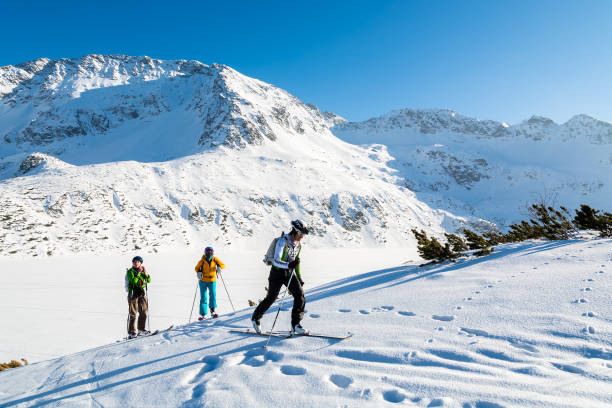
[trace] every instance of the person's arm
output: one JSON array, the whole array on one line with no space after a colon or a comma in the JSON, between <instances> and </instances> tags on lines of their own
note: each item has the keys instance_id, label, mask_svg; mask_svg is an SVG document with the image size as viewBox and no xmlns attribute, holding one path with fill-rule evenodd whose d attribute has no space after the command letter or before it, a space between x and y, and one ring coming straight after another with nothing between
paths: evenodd
<instances>
[{"instance_id":1,"label":"person's arm","mask_svg":"<svg viewBox=\"0 0 612 408\"><path fill-rule=\"evenodd\" d=\"M216 264L222 269L225 269L225 264L217 258L215 257L214 259Z\"/></svg>"},{"instance_id":2,"label":"person's arm","mask_svg":"<svg viewBox=\"0 0 612 408\"><path fill-rule=\"evenodd\" d=\"M273 258L272 264L276 267L282 269L288 269L289 263L281 260L284 254L286 242L286 236L282 236L284 237L278 239L275 249L274 260Z\"/></svg>"},{"instance_id":3,"label":"person's arm","mask_svg":"<svg viewBox=\"0 0 612 408\"><path fill-rule=\"evenodd\" d=\"M151 278L150 275L146 272L146 268L143 266L142 272L143 276L145 279L147 283L149 283L151 282Z\"/></svg>"},{"instance_id":4,"label":"person's arm","mask_svg":"<svg viewBox=\"0 0 612 408\"><path fill-rule=\"evenodd\" d=\"M197 273L201 273L203 265L204 258L201 258L195 267L195 272Z\"/></svg>"},{"instance_id":5,"label":"person's arm","mask_svg":"<svg viewBox=\"0 0 612 408\"><path fill-rule=\"evenodd\" d=\"M296 274L296 275L302 286L304 284L301 275L301 270L300 268L301 262L299 262L295 270ZM301 251L301 245L300 243L300 247L298 250L297 257L298 259Z\"/></svg>"}]
</instances>

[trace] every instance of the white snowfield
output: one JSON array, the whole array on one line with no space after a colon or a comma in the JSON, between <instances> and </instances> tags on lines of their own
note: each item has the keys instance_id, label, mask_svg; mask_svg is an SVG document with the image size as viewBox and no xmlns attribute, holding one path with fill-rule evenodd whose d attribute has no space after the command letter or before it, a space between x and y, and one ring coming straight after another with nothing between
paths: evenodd
<instances>
[{"instance_id":1,"label":"white snowfield","mask_svg":"<svg viewBox=\"0 0 612 408\"><path fill-rule=\"evenodd\" d=\"M0 373L0 407L16 406L175 407L370 407L391 406L485 408L512 407L612 407L612 239L535 242L499 246L492 256L418 268L413 262L359 273L308 290L304 326L316 332L333 334L354 333L353 337L342 341L302 337L287 339L272 338L267 349L263 348L266 338L230 333L231 329L248 327L251 308L223 314L218 320L179 326L166 333L125 343L115 343ZM279 316L278 329L288 329L290 301ZM276 312L276 303L263 319L263 328L269 328Z\"/></svg>"}]
</instances>

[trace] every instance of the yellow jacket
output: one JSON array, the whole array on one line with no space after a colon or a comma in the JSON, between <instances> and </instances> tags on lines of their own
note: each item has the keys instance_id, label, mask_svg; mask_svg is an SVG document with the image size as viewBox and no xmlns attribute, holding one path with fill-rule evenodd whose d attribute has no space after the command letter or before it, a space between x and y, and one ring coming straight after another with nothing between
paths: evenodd
<instances>
[{"instance_id":1,"label":"yellow jacket","mask_svg":"<svg viewBox=\"0 0 612 408\"><path fill-rule=\"evenodd\" d=\"M217 278L216 275L216 266L218 265L221 269L225 269L225 264L221 262L218 258L213 256L210 262L206 261L205 255L204 254L197 264L195 268L196 273L198 272L202 272L201 280L205 282L215 282Z\"/></svg>"}]
</instances>

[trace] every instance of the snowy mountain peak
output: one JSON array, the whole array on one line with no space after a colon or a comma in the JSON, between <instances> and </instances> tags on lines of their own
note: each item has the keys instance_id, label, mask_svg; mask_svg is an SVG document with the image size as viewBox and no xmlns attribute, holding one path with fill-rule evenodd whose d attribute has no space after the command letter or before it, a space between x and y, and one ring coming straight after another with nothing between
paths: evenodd
<instances>
[{"instance_id":1,"label":"snowy mountain peak","mask_svg":"<svg viewBox=\"0 0 612 408\"><path fill-rule=\"evenodd\" d=\"M334 130L343 131L352 131L356 130L367 131L390 131L403 129L415 133L432 135L443 132L452 132L477 135L477 136L492 135L498 136L502 135L506 135L505 128L502 123L488 120L480 120L461 115L449 109L403 109L399 110L395 110L385 115L362 122L354 123L348 123L337 126Z\"/></svg>"},{"instance_id":2,"label":"snowy mountain peak","mask_svg":"<svg viewBox=\"0 0 612 408\"><path fill-rule=\"evenodd\" d=\"M198 61L166 61L145 57L91 54L80 58L55 60L41 59L24 64L0 68L0 157L37 150L76 163L136 159L146 161L166 160L191 154L222 145L241 148L276 140L283 134L299 135L326 132L329 125L343 121L332 114L323 114L315 107L306 105L293 96L273 86L246 76L223 64L206 65ZM139 146L145 143L161 146L148 154L139 149L130 151L126 146ZM97 148L102 144L107 147L105 154ZM176 134L182 143L176 147Z\"/></svg>"},{"instance_id":3,"label":"snowy mountain peak","mask_svg":"<svg viewBox=\"0 0 612 408\"><path fill-rule=\"evenodd\" d=\"M405 185L434 207L443 208L456 214L470 214L492 220L501 226L524 219L524 206L546 197L571 208L587 202L600 208L609 208L610 189L612 182L609 176L612 163L612 124L584 115L577 115L561 126L549 118L535 115L515 125L489 120L480 120L464 116L448 110L422 110L404 109L362 122L342 124L331 129L335 135L348 142L364 145L384 145L393 159L388 164L398 171Z\"/></svg>"},{"instance_id":4,"label":"snowy mountain peak","mask_svg":"<svg viewBox=\"0 0 612 408\"><path fill-rule=\"evenodd\" d=\"M39 60L24 65L0 68L0 78L8 91L0 99L0 239L0 254L42 256L70 252L112 250L152 252L204 242L247 249L280 233L292 219L301 218L310 226L317 245L364 246L405 246L414 243L410 228L425 228L438 235L468 224L481 225L481 219L461 219L445 211L436 211L419 201L410 190L396 183L395 171L385 166L388 154L384 149L358 147L337 139L328 128L345 120L302 101L284 91L221 64L206 65L197 61L170 61L119 55L88 55L77 59Z\"/></svg>"}]
</instances>

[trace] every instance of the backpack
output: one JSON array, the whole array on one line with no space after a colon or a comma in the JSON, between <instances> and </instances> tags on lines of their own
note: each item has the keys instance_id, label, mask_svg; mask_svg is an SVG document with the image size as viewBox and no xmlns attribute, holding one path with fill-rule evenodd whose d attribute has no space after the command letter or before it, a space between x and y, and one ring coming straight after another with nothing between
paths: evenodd
<instances>
[{"instance_id":1,"label":"backpack","mask_svg":"<svg viewBox=\"0 0 612 408\"><path fill-rule=\"evenodd\" d=\"M125 274L124 277L124 285L126 293L129 293L129 281L127 275L127 271L128 273L129 269L127 269Z\"/></svg>"},{"instance_id":2,"label":"backpack","mask_svg":"<svg viewBox=\"0 0 612 408\"><path fill-rule=\"evenodd\" d=\"M273 259L274 261L275 250L278 240L284 237L284 232L282 232L280 236L273 239L268 248L264 256L263 261L266 265L272 265Z\"/></svg>"}]
</instances>

